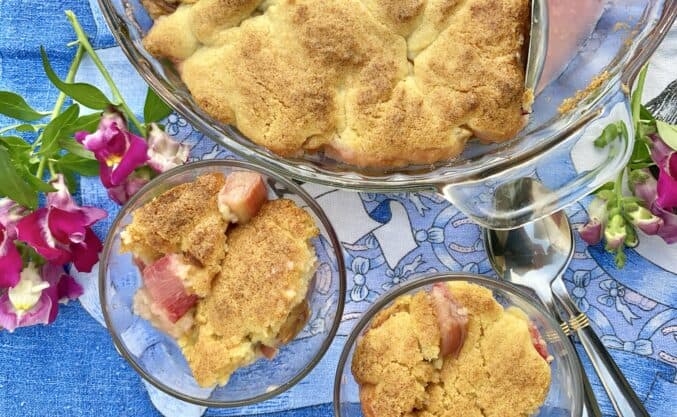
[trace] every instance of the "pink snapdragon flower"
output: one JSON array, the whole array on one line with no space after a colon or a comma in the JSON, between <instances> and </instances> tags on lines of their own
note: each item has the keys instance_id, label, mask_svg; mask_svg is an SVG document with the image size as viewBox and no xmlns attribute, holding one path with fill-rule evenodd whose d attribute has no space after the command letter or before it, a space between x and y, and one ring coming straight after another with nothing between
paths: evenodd
<instances>
[{"instance_id":1,"label":"pink snapdragon flower","mask_svg":"<svg viewBox=\"0 0 677 417\"><path fill-rule=\"evenodd\" d=\"M589 214L589 221L578 229L580 235L583 240L590 245L598 244L602 239L604 232L604 227L607 220L606 200L596 197L591 203L588 210Z\"/></svg>"},{"instance_id":2,"label":"pink snapdragon flower","mask_svg":"<svg viewBox=\"0 0 677 417\"><path fill-rule=\"evenodd\" d=\"M14 244L17 234L16 224L22 217L26 215L27 210L23 208L13 201L7 198L2 198L0 201L0 288L14 287L19 282L22 265L22 260L19 252Z\"/></svg>"},{"instance_id":3,"label":"pink snapdragon flower","mask_svg":"<svg viewBox=\"0 0 677 417\"><path fill-rule=\"evenodd\" d=\"M108 189L108 194L110 198L118 204L123 205L146 184L150 181L150 174L147 169L142 168L135 171L127 178L123 184Z\"/></svg>"},{"instance_id":4,"label":"pink snapdragon flower","mask_svg":"<svg viewBox=\"0 0 677 417\"><path fill-rule=\"evenodd\" d=\"M651 142L651 157L659 169L657 181L650 170L646 169L634 171L629 178L634 194L644 202L654 216L660 219L660 222L656 221L657 225L651 224L643 226L650 231L656 230L656 234L670 244L677 242L677 151L672 149L656 134L650 135ZM645 219L644 223L650 220Z\"/></svg>"},{"instance_id":5,"label":"pink snapdragon flower","mask_svg":"<svg viewBox=\"0 0 677 417\"><path fill-rule=\"evenodd\" d=\"M665 210L674 210L677 206L677 152L672 151L659 165L660 170L657 185L657 204Z\"/></svg>"},{"instance_id":6,"label":"pink snapdragon flower","mask_svg":"<svg viewBox=\"0 0 677 417\"><path fill-rule=\"evenodd\" d=\"M17 284L0 295L0 327L12 332L17 328L39 324L50 324L56 319L58 312L58 303L78 298L83 292L82 287L69 275L65 273L63 266L47 263L40 269L30 262L22 271L20 279Z\"/></svg>"},{"instance_id":7,"label":"pink snapdragon flower","mask_svg":"<svg viewBox=\"0 0 677 417\"><path fill-rule=\"evenodd\" d=\"M82 132L77 132L74 137L86 149L93 152L99 163L101 181L107 190L114 189L113 194L119 193L119 187L126 184L130 175L139 167L143 165L149 160L148 151L148 146L145 140L129 131L126 122L121 114L112 108L103 114L97 129L94 133Z\"/></svg>"},{"instance_id":8,"label":"pink snapdragon flower","mask_svg":"<svg viewBox=\"0 0 677 417\"><path fill-rule=\"evenodd\" d=\"M79 207L72 198L61 174L55 179L49 183L57 190L47 194L47 206L37 210L21 219L17 224L18 238L31 246L42 256L50 262L61 265L72 262L80 272L90 272L93 266L98 260L98 255L102 248L102 244L91 228L93 224L107 216L106 211L92 207Z\"/></svg>"},{"instance_id":9,"label":"pink snapdragon flower","mask_svg":"<svg viewBox=\"0 0 677 417\"><path fill-rule=\"evenodd\" d=\"M149 131L148 140L148 154L149 158L148 165L157 172L161 173L185 163L188 159L190 151L190 147L182 144L178 142L154 123L152 123Z\"/></svg>"}]
</instances>

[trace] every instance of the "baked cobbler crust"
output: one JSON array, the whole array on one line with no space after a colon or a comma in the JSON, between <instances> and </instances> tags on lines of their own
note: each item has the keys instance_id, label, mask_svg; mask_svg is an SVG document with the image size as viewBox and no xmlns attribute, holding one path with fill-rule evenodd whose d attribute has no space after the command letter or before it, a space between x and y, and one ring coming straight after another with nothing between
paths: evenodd
<instances>
[{"instance_id":1,"label":"baked cobbler crust","mask_svg":"<svg viewBox=\"0 0 677 417\"><path fill-rule=\"evenodd\" d=\"M524 125L531 95L524 95L524 73L521 55L529 18L529 0L199 0L192 4L183 4L170 14L159 16L143 43L153 55L176 61L182 77L198 104L217 120L234 125L249 139L283 156L293 156L305 151L324 151L334 158L360 166L395 166L433 162L459 155L472 135L487 141L501 141L514 137Z\"/></svg>"},{"instance_id":2,"label":"baked cobbler crust","mask_svg":"<svg viewBox=\"0 0 677 417\"><path fill-rule=\"evenodd\" d=\"M196 379L203 386L225 384L233 371L251 362L258 357L260 345L276 347L281 329L297 306L304 302L315 267L316 258L309 239L317 236L319 232L309 214L289 200L274 200L264 204L258 214L247 224L235 228L228 234L228 249L219 275L215 278L210 293L197 304L195 331L183 349Z\"/></svg>"},{"instance_id":3,"label":"baked cobbler crust","mask_svg":"<svg viewBox=\"0 0 677 417\"><path fill-rule=\"evenodd\" d=\"M206 273L197 273L191 274L190 290L200 296L204 296L210 289L212 277L219 271L226 252L226 231L229 225L223 218L217 206L216 196L226 180L222 174L209 174L201 176L191 183L182 184L174 187L133 212L133 220L121 234L121 251L132 252L146 264L150 264L166 254L173 253L181 254L198 269L204 269Z\"/></svg>"},{"instance_id":4,"label":"baked cobbler crust","mask_svg":"<svg viewBox=\"0 0 677 417\"><path fill-rule=\"evenodd\" d=\"M393 305L376 316L371 326L357 345L352 364L352 372L360 387L360 397L365 417L526 417L535 412L543 403L548 391L551 377L548 364L533 346L526 315L520 310L512 308L505 310L496 302L489 290L469 283L455 282L448 285L456 300L468 310L468 333L458 356L439 357L440 335L435 311L426 292L398 298Z\"/></svg>"}]
</instances>

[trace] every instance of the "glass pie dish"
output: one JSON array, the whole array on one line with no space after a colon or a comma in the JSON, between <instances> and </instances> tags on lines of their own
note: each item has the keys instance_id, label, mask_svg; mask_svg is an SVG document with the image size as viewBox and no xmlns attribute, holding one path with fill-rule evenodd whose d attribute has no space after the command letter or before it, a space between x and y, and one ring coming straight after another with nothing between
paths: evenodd
<instances>
[{"instance_id":1,"label":"glass pie dish","mask_svg":"<svg viewBox=\"0 0 677 417\"><path fill-rule=\"evenodd\" d=\"M541 304L521 289L511 284L476 275L462 274L451 274L433 275L407 282L392 289L376 301L362 317L352 330L339 359L334 382L334 416L339 417L363 417L359 396L359 386L352 373L351 366L357 343L379 313L391 305L399 297L407 294L412 295L422 290L429 291L435 283L459 281L477 285L491 290L495 299L505 308L514 306L522 310L543 336L547 344L549 353L554 360L550 363L551 381L549 390L543 405L534 417L580 417L582 413L582 400L581 369L573 346L556 321L546 312Z\"/></svg>"},{"instance_id":2,"label":"glass pie dish","mask_svg":"<svg viewBox=\"0 0 677 417\"><path fill-rule=\"evenodd\" d=\"M213 160L187 164L164 173L145 186L124 206L112 224L100 259L99 278L99 295L106 326L118 351L144 379L164 392L181 400L208 407L237 407L256 403L273 397L289 389L306 376L322 358L331 344L338 329L343 311L346 288L346 273L340 243L328 219L318 204L298 185L271 172L242 161L226 160ZM167 190L180 184L193 181L201 175L212 173L228 174L235 171L252 171L262 174L266 181L269 199L287 198L309 212L321 234L312 240L318 258L316 271L310 283L306 299L310 312L308 320L303 329L288 343L281 346L277 355L271 360L261 359L236 371L225 386L214 388L203 388L198 385L175 339L154 327L148 321L134 314L134 295L143 284L141 274L130 253L120 253L121 233L132 220L132 212Z\"/></svg>"},{"instance_id":3,"label":"glass pie dish","mask_svg":"<svg viewBox=\"0 0 677 417\"><path fill-rule=\"evenodd\" d=\"M319 154L309 154L296 158L283 158L251 142L235 128L216 121L198 107L171 62L157 60L144 49L141 40L153 23L139 0L99 0L102 11L121 48L142 76L161 97L190 123L208 137L247 159L287 177L346 189L375 192L432 190L440 193L476 222L491 228L513 228L557 211L581 198L612 178L630 158L633 142L629 104L629 86L671 26L677 14L677 4L669 0L582 0L574 3L554 0L540 0L543 7L549 8L547 33L548 53L529 124L517 137L505 143L489 145L472 140L460 157L430 165L416 166L387 170L363 169L337 162ZM515 188L524 177L536 178L553 193L523 206L501 204L498 197L506 188ZM629 138L620 137L604 149L593 147L593 141L610 120L624 120L630 131ZM586 90L562 113L559 108L564 100Z\"/></svg>"}]
</instances>

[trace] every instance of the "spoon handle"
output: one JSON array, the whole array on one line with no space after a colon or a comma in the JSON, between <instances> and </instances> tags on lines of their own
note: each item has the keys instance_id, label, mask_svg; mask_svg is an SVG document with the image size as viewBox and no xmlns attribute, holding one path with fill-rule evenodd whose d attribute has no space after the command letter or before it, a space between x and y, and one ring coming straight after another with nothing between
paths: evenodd
<instances>
[{"instance_id":1,"label":"spoon handle","mask_svg":"<svg viewBox=\"0 0 677 417\"><path fill-rule=\"evenodd\" d=\"M604 417L599 407L595 394L588 377L584 370L580 355L577 353L578 358L582 372L582 381L584 397L583 395L584 402L583 407L583 417ZM561 323L566 323L566 320L559 316ZM557 303L561 306L561 303ZM568 309L564 310L568 312Z\"/></svg>"},{"instance_id":2,"label":"spoon handle","mask_svg":"<svg viewBox=\"0 0 677 417\"><path fill-rule=\"evenodd\" d=\"M619 417L650 417L643 405L599 338L589 325L575 329L577 334L597 373ZM570 297L562 279L559 277L552 281L552 290L558 300L572 318L581 314L577 306Z\"/></svg>"}]
</instances>

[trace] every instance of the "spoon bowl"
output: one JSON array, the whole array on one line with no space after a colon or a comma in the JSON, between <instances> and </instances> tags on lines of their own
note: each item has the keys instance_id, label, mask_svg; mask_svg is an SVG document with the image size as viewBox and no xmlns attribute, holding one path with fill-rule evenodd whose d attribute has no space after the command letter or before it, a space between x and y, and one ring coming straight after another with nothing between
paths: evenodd
<instances>
[{"instance_id":1,"label":"spoon bowl","mask_svg":"<svg viewBox=\"0 0 677 417\"><path fill-rule=\"evenodd\" d=\"M562 211L544 217L536 211L544 209L538 202L548 200L542 197L551 192L537 181L530 178L525 178L505 185L497 189L497 207L526 211L523 215L539 219L516 229L506 230L484 229L484 241L490 262L500 278L532 290L555 318L559 316L563 328L569 335L576 334L589 357L619 417L650 417L643 405L599 338L589 325L587 317L581 313L566 289L562 276L573 255L574 245L572 230L566 214ZM601 416L593 391L584 373L585 409L588 416ZM569 320L561 320L562 316L555 302L555 297L567 313Z\"/></svg>"}]
</instances>

